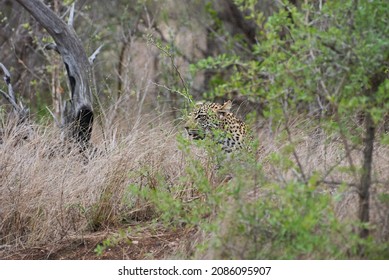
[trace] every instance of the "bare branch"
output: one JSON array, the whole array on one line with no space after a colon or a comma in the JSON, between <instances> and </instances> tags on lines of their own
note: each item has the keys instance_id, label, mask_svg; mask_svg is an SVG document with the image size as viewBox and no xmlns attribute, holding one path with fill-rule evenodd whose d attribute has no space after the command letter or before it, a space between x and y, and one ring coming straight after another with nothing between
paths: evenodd
<instances>
[{"instance_id":1,"label":"bare branch","mask_svg":"<svg viewBox=\"0 0 389 280\"><path fill-rule=\"evenodd\" d=\"M6 67L1 63L0 62L0 67L2 68L4 75L4 80L7 85L8 89L8 93L9 97L10 98L12 102L16 103L16 99L14 95L12 86L11 81L11 77L10 73Z\"/></svg>"},{"instance_id":2,"label":"bare branch","mask_svg":"<svg viewBox=\"0 0 389 280\"><path fill-rule=\"evenodd\" d=\"M181 94L187 99L189 103L193 103L193 101L191 95L189 94L189 90L187 84L181 74L181 73L178 68L174 61L174 53L166 49L157 42L154 39L150 34L147 38L148 43L155 46L156 47L166 55L170 60L171 64L180 80L184 89L184 93Z\"/></svg>"},{"instance_id":3,"label":"bare branch","mask_svg":"<svg viewBox=\"0 0 389 280\"><path fill-rule=\"evenodd\" d=\"M182 92L177 90L178 89L173 89L168 87L165 85L160 84L155 82L152 83L155 85L155 86L163 88L172 93L176 93L182 96L187 99L189 103L190 103L194 102L189 98L188 99L188 95Z\"/></svg>"},{"instance_id":4,"label":"bare branch","mask_svg":"<svg viewBox=\"0 0 389 280\"><path fill-rule=\"evenodd\" d=\"M2 94L12 106L16 109L18 107L16 99L14 95L12 86L11 81L11 77L10 73L6 67L1 63L0 62L0 66L2 69L4 74L4 78L3 78L8 88L8 93L1 91Z\"/></svg>"},{"instance_id":5,"label":"bare branch","mask_svg":"<svg viewBox=\"0 0 389 280\"><path fill-rule=\"evenodd\" d=\"M72 27L73 27L74 17L75 3L74 1L71 7L69 16L68 21L68 25Z\"/></svg>"},{"instance_id":6,"label":"bare branch","mask_svg":"<svg viewBox=\"0 0 389 280\"><path fill-rule=\"evenodd\" d=\"M337 181L321 180L322 181L318 181L318 183L322 183L328 185L334 185L338 186L345 185L356 188L359 186L358 184L349 182Z\"/></svg>"},{"instance_id":7,"label":"bare branch","mask_svg":"<svg viewBox=\"0 0 389 280\"><path fill-rule=\"evenodd\" d=\"M53 43L50 43L44 46L45 51L46 50L53 50L57 52L59 55L60 53L57 45Z\"/></svg>"},{"instance_id":8,"label":"bare branch","mask_svg":"<svg viewBox=\"0 0 389 280\"><path fill-rule=\"evenodd\" d=\"M101 48L105 45L103 44L99 46L95 51L89 58L89 63L92 64L93 64L97 56L100 52Z\"/></svg>"},{"instance_id":9,"label":"bare branch","mask_svg":"<svg viewBox=\"0 0 389 280\"><path fill-rule=\"evenodd\" d=\"M28 109L25 108L22 103L19 102L19 105L16 98L14 94L13 88L11 82L11 75L7 68L1 63L0 62L0 67L3 71L4 75L4 80L7 85L8 89L8 93L4 92L5 91L0 90L0 92L3 96L12 106L14 110L20 118L21 120L25 120L28 114Z\"/></svg>"},{"instance_id":10,"label":"bare branch","mask_svg":"<svg viewBox=\"0 0 389 280\"><path fill-rule=\"evenodd\" d=\"M0 62L0 67L1 67L5 76L4 77L5 82L8 84L10 83L10 80L11 76L7 68L1 63Z\"/></svg>"},{"instance_id":11,"label":"bare branch","mask_svg":"<svg viewBox=\"0 0 389 280\"><path fill-rule=\"evenodd\" d=\"M15 108L15 104L16 106L17 104L13 102L12 98L9 97L11 96L7 95L9 94L0 89L0 92L7 101Z\"/></svg>"}]
</instances>

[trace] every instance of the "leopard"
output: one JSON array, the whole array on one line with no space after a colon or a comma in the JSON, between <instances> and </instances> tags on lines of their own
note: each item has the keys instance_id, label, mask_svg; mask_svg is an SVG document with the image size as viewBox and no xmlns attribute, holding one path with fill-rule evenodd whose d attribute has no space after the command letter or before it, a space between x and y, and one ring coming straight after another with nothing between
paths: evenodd
<instances>
[{"instance_id":1,"label":"leopard","mask_svg":"<svg viewBox=\"0 0 389 280\"><path fill-rule=\"evenodd\" d=\"M197 140L203 139L209 137L219 144L224 152L229 153L247 147L248 131L248 127L244 122L231 112L232 102L233 101L229 100L223 104L207 102L198 102L188 116L188 118L184 126L188 134L192 139Z\"/></svg>"}]
</instances>

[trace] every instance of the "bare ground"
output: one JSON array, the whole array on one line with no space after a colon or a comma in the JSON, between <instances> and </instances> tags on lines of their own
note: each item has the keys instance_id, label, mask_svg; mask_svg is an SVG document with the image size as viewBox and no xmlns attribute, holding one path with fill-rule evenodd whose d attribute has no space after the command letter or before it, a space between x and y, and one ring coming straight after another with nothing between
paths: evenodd
<instances>
[{"instance_id":1,"label":"bare ground","mask_svg":"<svg viewBox=\"0 0 389 280\"><path fill-rule=\"evenodd\" d=\"M83 236L68 237L61 241L39 247L15 249L7 247L0 248L0 259L7 260L106 260L119 260L130 259L134 260L149 259L163 259L172 257L179 247L193 235L193 231L189 231L184 228L168 231L164 229L154 230L149 229L149 224L136 225L137 228L144 227L137 233L127 234L123 237L118 242L105 249L101 255L94 251L98 245L117 233L121 229L109 229L87 234ZM124 227L123 231L128 230Z\"/></svg>"}]
</instances>

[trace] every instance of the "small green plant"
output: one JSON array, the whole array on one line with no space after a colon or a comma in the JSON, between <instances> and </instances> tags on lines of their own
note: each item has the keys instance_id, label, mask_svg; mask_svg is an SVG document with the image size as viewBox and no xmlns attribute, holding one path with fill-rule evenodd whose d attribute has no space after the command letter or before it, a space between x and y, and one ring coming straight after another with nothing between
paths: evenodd
<instances>
[{"instance_id":1,"label":"small green plant","mask_svg":"<svg viewBox=\"0 0 389 280\"><path fill-rule=\"evenodd\" d=\"M121 229L118 233L111 236L105 239L99 244L98 244L94 250L95 254L100 257L103 256L104 252L110 248L117 246L118 244L124 240L126 240L125 235L126 237L126 232L122 230ZM128 243L132 243L130 242L127 240Z\"/></svg>"},{"instance_id":2,"label":"small green plant","mask_svg":"<svg viewBox=\"0 0 389 280\"><path fill-rule=\"evenodd\" d=\"M113 244L112 239L108 239L110 238L103 240L104 241L100 244L98 244L94 250L94 251L97 255L97 256L101 257L104 253L109 247L113 246Z\"/></svg>"}]
</instances>

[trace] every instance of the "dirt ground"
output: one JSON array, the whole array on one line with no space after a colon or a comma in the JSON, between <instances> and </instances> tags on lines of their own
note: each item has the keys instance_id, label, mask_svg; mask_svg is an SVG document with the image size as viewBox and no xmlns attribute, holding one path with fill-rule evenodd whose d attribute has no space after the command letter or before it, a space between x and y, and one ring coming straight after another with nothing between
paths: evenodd
<instances>
[{"instance_id":1,"label":"dirt ground","mask_svg":"<svg viewBox=\"0 0 389 280\"><path fill-rule=\"evenodd\" d=\"M14 249L10 247L0 247L0 259L7 260L102 260L106 259L113 260L118 260L131 259L135 260L146 259L159 259L172 258L179 247L194 233L184 229L179 229L174 231L158 230L159 231L145 229L144 231L139 231L135 234L121 236L118 241L106 248L100 256L95 252L96 246L103 244L103 241L115 235L118 231L109 230L92 233L83 236L71 237L55 243L46 245L39 247Z\"/></svg>"}]
</instances>

